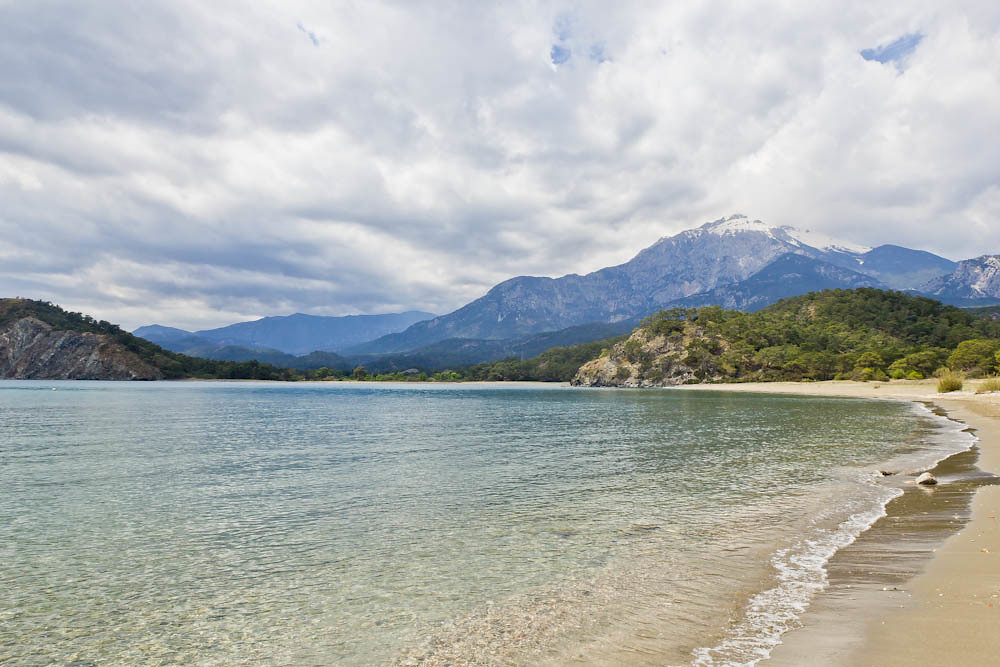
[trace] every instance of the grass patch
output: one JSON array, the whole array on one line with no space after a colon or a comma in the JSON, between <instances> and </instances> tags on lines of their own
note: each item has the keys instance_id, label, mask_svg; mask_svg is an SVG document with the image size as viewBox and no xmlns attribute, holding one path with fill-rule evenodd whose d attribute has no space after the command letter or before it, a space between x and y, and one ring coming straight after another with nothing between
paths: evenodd
<instances>
[{"instance_id":1,"label":"grass patch","mask_svg":"<svg viewBox=\"0 0 1000 667\"><path fill-rule=\"evenodd\" d=\"M941 374L938 380L938 393L946 393L961 390L963 386L963 376L960 374L952 371L948 371Z\"/></svg>"},{"instance_id":2,"label":"grass patch","mask_svg":"<svg viewBox=\"0 0 1000 667\"><path fill-rule=\"evenodd\" d=\"M1000 392L1000 377L995 376L993 377L989 377L982 383L978 387L976 391L977 394L996 392Z\"/></svg>"}]
</instances>

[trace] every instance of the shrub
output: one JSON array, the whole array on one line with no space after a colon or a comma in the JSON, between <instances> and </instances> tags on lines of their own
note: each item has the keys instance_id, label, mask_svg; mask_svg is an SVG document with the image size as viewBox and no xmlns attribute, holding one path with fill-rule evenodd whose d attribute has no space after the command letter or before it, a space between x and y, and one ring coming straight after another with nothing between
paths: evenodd
<instances>
[{"instance_id":1,"label":"shrub","mask_svg":"<svg viewBox=\"0 0 1000 667\"><path fill-rule=\"evenodd\" d=\"M940 376L938 382L938 393L946 393L961 390L963 386L963 377L961 374L949 371Z\"/></svg>"},{"instance_id":2,"label":"shrub","mask_svg":"<svg viewBox=\"0 0 1000 667\"><path fill-rule=\"evenodd\" d=\"M644 374L644 379L652 383L658 383L662 381L664 377L664 372L660 369L652 369Z\"/></svg>"},{"instance_id":3,"label":"shrub","mask_svg":"<svg viewBox=\"0 0 1000 667\"><path fill-rule=\"evenodd\" d=\"M976 391L977 394L995 392L1000 392L1000 377L996 376L992 376L987 378L984 382L980 384Z\"/></svg>"}]
</instances>

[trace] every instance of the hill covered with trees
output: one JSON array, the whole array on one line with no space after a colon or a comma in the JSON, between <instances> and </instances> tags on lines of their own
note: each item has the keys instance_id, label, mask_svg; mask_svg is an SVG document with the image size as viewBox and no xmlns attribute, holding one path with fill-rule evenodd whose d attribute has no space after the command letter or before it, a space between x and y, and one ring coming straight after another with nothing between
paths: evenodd
<instances>
[{"instance_id":1,"label":"hill covered with trees","mask_svg":"<svg viewBox=\"0 0 1000 667\"><path fill-rule=\"evenodd\" d=\"M654 386L704 382L852 379L924 378L946 367L976 376L995 372L1000 341L1000 322L923 297L871 288L829 290L786 299L753 314L714 307L664 310L644 320L631 336L584 365L573 380L575 384L597 386Z\"/></svg>"}]
</instances>

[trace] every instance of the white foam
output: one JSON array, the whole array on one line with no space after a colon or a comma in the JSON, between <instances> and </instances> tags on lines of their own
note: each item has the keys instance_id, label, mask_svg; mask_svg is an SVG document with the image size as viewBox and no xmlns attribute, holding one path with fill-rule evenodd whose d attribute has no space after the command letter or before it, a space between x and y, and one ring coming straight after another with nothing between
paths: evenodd
<instances>
[{"instance_id":1,"label":"white foam","mask_svg":"<svg viewBox=\"0 0 1000 667\"><path fill-rule=\"evenodd\" d=\"M778 550L771 558L771 563L777 573L776 585L753 596L745 608L744 615L730 630L727 637L716 646L699 648L694 651L692 664L700 667L712 665L751 666L769 657L773 649L780 644L782 635L791 629L813 599L828 586L826 565L836 552L852 543L886 513L887 502L904 493L902 489L879 485L875 482L876 476L862 474L858 479L862 488L872 491L851 500L841 511L851 512L848 518L832 529L823 529L823 516L817 516L807 535L789 546ZM925 469L952 455L969 449L977 440L962 423L936 414L924 404L912 403L914 410L934 419L940 431L919 453L906 457L905 462L917 469Z\"/></svg>"},{"instance_id":2,"label":"white foam","mask_svg":"<svg viewBox=\"0 0 1000 667\"><path fill-rule=\"evenodd\" d=\"M809 537L801 539L791 546L778 550L772 557L771 562L777 573L778 584L752 597L747 606L743 617L731 630L728 636L716 647L695 649L693 664L698 666L719 665L754 665L769 656L774 647L780 644L782 635L790 629L815 596L828 586L826 563L838 550L848 545L886 513L885 508L889 500L903 493L900 489L877 487L882 491L876 507L852 514L833 530L816 529Z\"/></svg>"}]
</instances>

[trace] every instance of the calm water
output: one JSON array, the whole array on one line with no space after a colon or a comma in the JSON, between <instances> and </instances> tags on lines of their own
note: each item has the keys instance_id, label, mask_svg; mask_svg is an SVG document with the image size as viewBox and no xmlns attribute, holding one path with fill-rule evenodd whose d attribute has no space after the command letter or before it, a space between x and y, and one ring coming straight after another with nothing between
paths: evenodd
<instances>
[{"instance_id":1,"label":"calm water","mask_svg":"<svg viewBox=\"0 0 1000 667\"><path fill-rule=\"evenodd\" d=\"M893 402L674 391L618 391L526 386L227 383L133 383L0 381L0 660L20 664L437 664L457 658L491 664L709 664L750 663L764 656L824 582L824 560L873 521L897 489L879 485L871 473L880 465L921 466L971 444L954 425L915 407Z\"/></svg>"}]
</instances>

